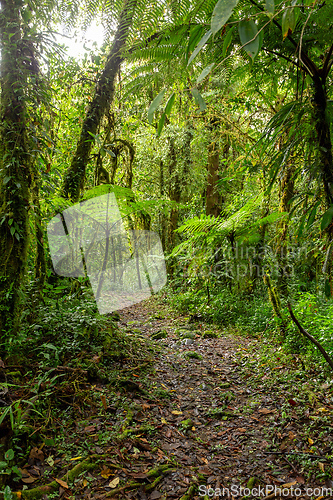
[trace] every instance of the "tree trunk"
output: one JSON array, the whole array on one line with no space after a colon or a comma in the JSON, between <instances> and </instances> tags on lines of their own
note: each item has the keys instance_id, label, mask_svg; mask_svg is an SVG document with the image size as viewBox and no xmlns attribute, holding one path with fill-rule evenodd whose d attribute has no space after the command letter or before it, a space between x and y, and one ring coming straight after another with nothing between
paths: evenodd
<instances>
[{"instance_id":1,"label":"tree trunk","mask_svg":"<svg viewBox=\"0 0 333 500\"><path fill-rule=\"evenodd\" d=\"M27 112L25 99L26 73L20 53L21 34L20 17L21 2L17 0L0 0L1 86L1 118L0 141L0 173L1 177L0 196L0 337L1 351L5 350L3 344L10 332L14 333L19 323L19 294L25 272L29 239L29 216L30 200L29 191L32 180L32 157L29 146L26 119Z\"/></svg>"},{"instance_id":2,"label":"tree trunk","mask_svg":"<svg viewBox=\"0 0 333 500\"><path fill-rule=\"evenodd\" d=\"M164 211L165 210L160 210L159 217L159 222L160 228L159 235L160 233L161 242L163 250L164 252L166 249L166 217ZM162 160L160 160L159 184L160 190L160 198L163 199L164 197L164 187L165 189L164 182L164 165Z\"/></svg>"},{"instance_id":3,"label":"tree trunk","mask_svg":"<svg viewBox=\"0 0 333 500\"><path fill-rule=\"evenodd\" d=\"M288 293L288 266L287 262L288 224L288 220L283 220L280 225L280 229L281 231L276 251L279 270L278 289L282 296L286 297ZM280 199L279 212L290 212L290 201L294 195L294 179L295 167L293 158L290 158L287 163L282 179L280 189Z\"/></svg>"},{"instance_id":4,"label":"tree trunk","mask_svg":"<svg viewBox=\"0 0 333 500\"><path fill-rule=\"evenodd\" d=\"M333 204L333 168L332 145L330 131L330 126L327 115L327 93L325 84L317 74L313 79L314 86L313 105L315 124L318 140L318 147L321 163L321 167L323 184L327 208Z\"/></svg>"},{"instance_id":5,"label":"tree trunk","mask_svg":"<svg viewBox=\"0 0 333 500\"><path fill-rule=\"evenodd\" d=\"M125 0L123 9L120 16L118 27L104 70L96 86L94 97L89 105L88 111L82 127L81 133L72 162L65 176L63 186L63 195L70 198L76 202L79 200L80 194L84 186L86 168L94 142L94 137L97 133L103 116L107 113L113 100L115 87L115 81L119 71L120 66L124 58L123 51L128 37L133 15L135 11L137 0Z\"/></svg>"},{"instance_id":6,"label":"tree trunk","mask_svg":"<svg viewBox=\"0 0 333 500\"><path fill-rule=\"evenodd\" d=\"M35 274L36 284L36 290L41 298L42 296L42 291L44 286L46 274L46 264L44 243L42 223L42 218L40 205L39 176L36 176L32 191L33 202L35 215L35 226L36 248Z\"/></svg>"},{"instance_id":7,"label":"tree trunk","mask_svg":"<svg viewBox=\"0 0 333 500\"><path fill-rule=\"evenodd\" d=\"M169 196L172 201L179 203L181 198L181 189L182 191L181 183L182 179L179 178L179 174L176 172L177 164L177 159L175 147L175 141L172 136L169 140L169 148L170 162L168 166L169 172L169 180L171 183L169 189ZM177 229L177 226L179 214L178 207L174 206L171 211L169 222L168 233L168 252L171 252L175 245L175 229Z\"/></svg>"},{"instance_id":8,"label":"tree trunk","mask_svg":"<svg viewBox=\"0 0 333 500\"><path fill-rule=\"evenodd\" d=\"M219 129L221 124L218 118L214 117L210 120L208 127L213 135L213 139L208 148L208 163L207 168L208 172L207 177L206 200L206 215L212 215L216 217L220 216L223 201L219 191L218 184L220 177L220 154L217 141L214 138L214 136ZM227 132L227 126L226 126L225 143L221 152L223 159L227 159L229 154L230 146L230 141Z\"/></svg>"},{"instance_id":9,"label":"tree trunk","mask_svg":"<svg viewBox=\"0 0 333 500\"><path fill-rule=\"evenodd\" d=\"M313 77L314 90L313 101L313 106L316 132L318 139L318 147L321 164L322 179L325 196L326 208L329 208L333 203L333 168L332 145L330 130L330 125L328 117L326 79L328 75L323 69L323 77L317 74ZM331 294L333 296L333 264L332 259L329 259L327 271ZM327 234L328 246L332 244L333 240L333 224L332 221L327 230ZM329 71L330 63L328 62L327 71Z\"/></svg>"},{"instance_id":10,"label":"tree trunk","mask_svg":"<svg viewBox=\"0 0 333 500\"><path fill-rule=\"evenodd\" d=\"M206 215L212 215L216 217L220 214L221 210L221 202L217 184L219 179L219 152L217 148L217 144L214 142L209 145L208 150L208 174L207 178L206 199Z\"/></svg>"}]
</instances>

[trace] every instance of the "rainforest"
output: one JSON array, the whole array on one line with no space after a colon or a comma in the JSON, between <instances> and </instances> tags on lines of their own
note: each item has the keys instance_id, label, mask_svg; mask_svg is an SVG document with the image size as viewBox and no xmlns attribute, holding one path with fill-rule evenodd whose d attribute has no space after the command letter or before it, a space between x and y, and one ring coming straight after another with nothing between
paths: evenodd
<instances>
[{"instance_id":1,"label":"rainforest","mask_svg":"<svg viewBox=\"0 0 333 500\"><path fill-rule=\"evenodd\" d=\"M319 500L333 496L333 145L333 0L0 0L0 498L7 499L202 499L295 498ZM95 42L87 36L95 30Z\"/></svg>"}]
</instances>

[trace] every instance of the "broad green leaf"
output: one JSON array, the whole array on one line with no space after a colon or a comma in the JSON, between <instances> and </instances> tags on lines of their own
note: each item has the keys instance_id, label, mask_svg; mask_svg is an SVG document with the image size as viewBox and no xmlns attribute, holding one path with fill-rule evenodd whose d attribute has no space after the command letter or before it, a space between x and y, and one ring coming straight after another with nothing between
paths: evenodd
<instances>
[{"instance_id":1,"label":"broad green leaf","mask_svg":"<svg viewBox=\"0 0 333 500\"><path fill-rule=\"evenodd\" d=\"M103 146L102 145L100 138L100 134L93 134L92 132L88 131L88 133L92 136L99 146ZM53 140L51 139L46 135L48 134L43 133L44 137L45 135L46 137L49 141Z\"/></svg>"},{"instance_id":2,"label":"broad green leaf","mask_svg":"<svg viewBox=\"0 0 333 500\"><path fill-rule=\"evenodd\" d=\"M203 36L197 45L190 58L188 62L187 66L191 63L196 56L198 54L209 39L212 34L212 31L210 30Z\"/></svg>"},{"instance_id":3,"label":"broad green leaf","mask_svg":"<svg viewBox=\"0 0 333 500\"><path fill-rule=\"evenodd\" d=\"M173 93L169 98L166 105L164 113L168 116L169 116L173 105L175 100L175 93Z\"/></svg>"},{"instance_id":4,"label":"broad green leaf","mask_svg":"<svg viewBox=\"0 0 333 500\"><path fill-rule=\"evenodd\" d=\"M297 238L300 238L303 234L304 227L305 225L306 215L307 214L303 215L300 221L298 232L297 234Z\"/></svg>"},{"instance_id":5,"label":"broad green leaf","mask_svg":"<svg viewBox=\"0 0 333 500\"><path fill-rule=\"evenodd\" d=\"M318 203L311 211L308 218L308 222L306 224L306 228L309 228L314 222L316 216L318 205Z\"/></svg>"},{"instance_id":6,"label":"broad green leaf","mask_svg":"<svg viewBox=\"0 0 333 500\"><path fill-rule=\"evenodd\" d=\"M211 30L213 34L217 33L221 27L225 25L231 15L234 8L237 4L239 0L219 0L215 6L211 20Z\"/></svg>"},{"instance_id":7,"label":"broad green leaf","mask_svg":"<svg viewBox=\"0 0 333 500\"><path fill-rule=\"evenodd\" d=\"M104 148L104 151L110 155L112 157L116 157L115 153L112 151L108 149Z\"/></svg>"},{"instance_id":8,"label":"broad green leaf","mask_svg":"<svg viewBox=\"0 0 333 500\"><path fill-rule=\"evenodd\" d=\"M230 28L224 38L222 52L223 57L225 57L227 51L230 45L232 38L232 37L234 30L235 27L234 26Z\"/></svg>"},{"instance_id":9,"label":"broad green leaf","mask_svg":"<svg viewBox=\"0 0 333 500\"><path fill-rule=\"evenodd\" d=\"M205 111L207 108L206 104L204 100L196 87L195 89L195 87L191 89L191 92L194 98L200 109L200 111Z\"/></svg>"},{"instance_id":10,"label":"broad green leaf","mask_svg":"<svg viewBox=\"0 0 333 500\"><path fill-rule=\"evenodd\" d=\"M197 79L196 83L198 84L199 83L210 73L213 68L215 64L216 63L213 63L208 66L204 68L204 69L201 73Z\"/></svg>"},{"instance_id":11,"label":"broad green leaf","mask_svg":"<svg viewBox=\"0 0 333 500\"><path fill-rule=\"evenodd\" d=\"M165 112L164 112L161 117L159 121L158 127L157 130L157 136L159 137L163 128L165 122L166 114Z\"/></svg>"},{"instance_id":12,"label":"broad green leaf","mask_svg":"<svg viewBox=\"0 0 333 500\"><path fill-rule=\"evenodd\" d=\"M5 460L12 460L14 457L14 451L12 449L8 449L5 453L4 458L5 456Z\"/></svg>"},{"instance_id":13,"label":"broad green leaf","mask_svg":"<svg viewBox=\"0 0 333 500\"><path fill-rule=\"evenodd\" d=\"M259 50L259 38L257 28L253 20L244 20L240 21L238 29L239 31L240 40L242 44L244 49L252 59L256 56Z\"/></svg>"},{"instance_id":14,"label":"broad green leaf","mask_svg":"<svg viewBox=\"0 0 333 500\"><path fill-rule=\"evenodd\" d=\"M152 124L153 117L155 112L162 101L163 100L166 89L163 89L157 96L153 101L150 106L148 112L148 118L149 124Z\"/></svg>"},{"instance_id":15,"label":"broad green leaf","mask_svg":"<svg viewBox=\"0 0 333 500\"><path fill-rule=\"evenodd\" d=\"M11 490L11 488L7 485L5 488L3 494L4 492L4 500L13 500L13 496Z\"/></svg>"},{"instance_id":16,"label":"broad green leaf","mask_svg":"<svg viewBox=\"0 0 333 500\"><path fill-rule=\"evenodd\" d=\"M275 7L275 1L273 0L265 0L265 5L268 16L271 17L274 15Z\"/></svg>"},{"instance_id":17,"label":"broad green leaf","mask_svg":"<svg viewBox=\"0 0 333 500\"><path fill-rule=\"evenodd\" d=\"M332 206L323 214L321 222L321 231L325 230L328 227L332 220L333 216L333 206Z\"/></svg>"},{"instance_id":18,"label":"broad green leaf","mask_svg":"<svg viewBox=\"0 0 333 500\"><path fill-rule=\"evenodd\" d=\"M283 39L284 39L294 31L296 23L294 8L287 8L284 12L282 16L282 31Z\"/></svg>"}]
</instances>

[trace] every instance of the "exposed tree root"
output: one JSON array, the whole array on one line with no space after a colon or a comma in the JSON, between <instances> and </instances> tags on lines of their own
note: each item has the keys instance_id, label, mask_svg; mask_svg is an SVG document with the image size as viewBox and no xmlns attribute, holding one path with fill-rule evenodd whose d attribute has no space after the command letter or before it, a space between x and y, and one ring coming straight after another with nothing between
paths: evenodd
<instances>
[{"instance_id":1,"label":"exposed tree root","mask_svg":"<svg viewBox=\"0 0 333 500\"><path fill-rule=\"evenodd\" d=\"M11 493L17 498L25 499L30 500L37 500L42 498L46 494L50 494L56 492L59 488L60 484L56 481L53 481L47 485L42 485L32 489ZM83 472L96 468L99 464L94 461L99 460L106 457L106 455L100 455L96 454L92 455L78 464L64 475L61 480L67 483L71 483L75 478Z\"/></svg>"},{"instance_id":2,"label":"exposed tree root","mask_svg":"<svg viewBox=\"0 0 333 500\"><path fill-rule=\"evenodd\" d=\"M191 485L187 491L180 499L181 500L189 500L193 497L196 492L197 489L195 485Z\"/></svg>"},{"instance_id":3,"label":"exposed tree root","mask_svg":"<svg viewBox=\"0 0 333 500\"><path fill-rule=\"evenodd\" d=\"M168 473L177 470L169 464L161 465L155 468L148 471L147 474L147 478L152 478L157 477L153 482L149 484L144 486L144 490L147 492L153 490L158 483L162 480L164 475ZM122 493L127 490L132 490L138 488L142 488L144 484L137 482L133 481L126 484L126 485L117 488L105 494L105 498L110 498Z\"/></svg>"}]
</instances>

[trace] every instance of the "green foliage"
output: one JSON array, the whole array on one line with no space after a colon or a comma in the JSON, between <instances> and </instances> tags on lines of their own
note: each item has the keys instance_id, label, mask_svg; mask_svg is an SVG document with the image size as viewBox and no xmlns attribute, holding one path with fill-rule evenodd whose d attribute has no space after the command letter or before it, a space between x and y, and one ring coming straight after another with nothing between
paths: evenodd
<instances>
[{"instance_id":1,"label":"green foliage","mask_svg":"<svg viewBox=\"0 0 333 500\"><path fill-rule=\"evenodd\" d=\"M202 359L202 355L201 355L195 351L186 351L184 354L185 357L192 359L196 359L200 360Z\"/></svg>"},{"instance_id":2,"label":"green foliage","mask_svg":"<svg viewBox=\"0 0 333 500\"><path fill-rule=\"evenodd\" d=\"M75 364L75 358L84 351L98 352L103 350L103 345L110 337L115 326L107 317L98 315L96 304L91 290L85 287L83 279L72 282L68 279L59 279L58 284L46 285L44 292L47 297L44 304L26 304L22 330L20 335L10 338L8 344L8 351L10 355L20 357L26 355L27 349L30 353L29 356L36 359L44 365L52 367L70 362Z\"/></svg>"},{"instance_id":3,"label":"green foliage","mask_svg":"<svg viewBox=\"0 0 333 500\"><path fill-rule=\"evenodd\" d=\"M237 4L239 0L218 0L215 6L212 14L211 23L211 29L213 34L216 34L221 28L221 27L225 25L231 15L234 8Z\"/></svg>"},{"instance_id":4,"label":"green foliage","mask_svg":"<svg viewBox=\"0 0 333 500\"><path fill-rule=\"evenodd\" d=\"M282 35L284 40L287 36L292 34L295 28L296 22L295 12L295 8L293 7L288 6L286 10L283 12L282 19Z\"/></svg>"},{"instance_id":5,"label":"green foliage","mask_svg":"<svg viewBox=\"0 0 333 500\"><path fill-rule=\"evenodd\" d=\"M330 356L333 356L333 342L331 333L332 329L333 313L333 305L332 300L328 300L323 294L315 294L308 292L299 295L296 303L294 307L295 315L302 325L315 339L319 341ZM315 346L302 336L294 325L289 325L288 332L286 339L286 347L295 352L300 352L307 353L316 358L317 362L321 362L322 356Z\"/></svg>"},{"instance_id":6,"label":"green foliage","mask_svg":"<svg viewBox=\"0 0 333 500\"><path fill-rule=\"evenodd\" d=\"M259 48L259 42L258 31L254 21L250 20L245 20L240 22L238 27L240 39L244 49L252 59L258 54Z\"/></svg>"},{"instance_id":7,"label":"green foliage","mask_svg":"<svg viewBox=\"0 0 333 500\"><path fill-rule=\"evenodd\" d=\"M0 473L4 475L11 476L14 482L19 482L22 477L22 473L18 467L13 461L15 457L15 453L13 449L9 448L4 454L5 461L0 461ZM4 498L12 499L11 491L9 486L6 486L4 494ZM7 493L6 491L7 488Z\"/></svg>"},{"instance_id":8,"label":"green foliage","mask_svg":"<svg viewBox=\"0 0 333 500\"><path fill-rule=\"evenodd\" d=\"M254 237L260 226L274 223L282 218L287 214L275 212L254 222L249 223L258 207L262 203L263 196L258 196L249 200L246 204L227 218L202 215L189 220L177 229L177 232L191 235L186 240L175 247L171 255L176 256L186 251L191 251L194 245L205 245L212 249L226 237L232 235L235 241L238 237L240 241L250 237Z\"/></svg>"},{"instance_id":9,"label":"green foliage","mask_svg":"<svg viewBox=\"0 0 333 500\"><path fill-rule=\"evenodd\" d=\"M163 89L157 96L151 104L148 111L148 120L151 125L152 123L153 117L155 112L158 108L162 101L163 100L166 89Z\"/></svg>"}]
</instances>

